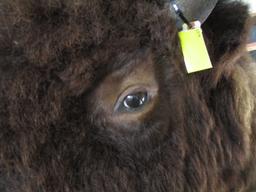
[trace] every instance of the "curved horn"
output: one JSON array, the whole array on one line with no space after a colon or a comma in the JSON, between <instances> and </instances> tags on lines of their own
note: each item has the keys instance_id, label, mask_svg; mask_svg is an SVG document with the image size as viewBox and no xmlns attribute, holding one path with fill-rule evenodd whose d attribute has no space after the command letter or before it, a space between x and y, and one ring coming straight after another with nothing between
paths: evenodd
<instances>
[{"instance_id":1,"label":"curved horn","mask_svg":"<svg viewBox=\"0 0 256 192\"><path fill-rule=\"evenodd\" d=\"M218 1L219 0L171 0L172 5L173 4L175 3L180 9L184 14L186 18L190 21L194 21L198 20L202 23L205 21L212 11L216 5ZM172 8L173 12L175 11Z\"/></svg>"}]
</instances>

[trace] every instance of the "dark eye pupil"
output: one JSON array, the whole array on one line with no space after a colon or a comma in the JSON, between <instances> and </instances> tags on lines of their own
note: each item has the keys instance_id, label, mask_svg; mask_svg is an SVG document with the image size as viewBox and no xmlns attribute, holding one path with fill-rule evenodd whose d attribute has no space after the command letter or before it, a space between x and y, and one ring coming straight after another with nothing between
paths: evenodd
<instances>
[{"instance_id":1,"label":"dark eye pupil","mask_svg":"<svg viewBox=\"0 0 256 192\"><path fill-rule=\"evenodd\" d=\"M135 109L140 107L143 106L147 99L147 94L145 93L138 93L134 94L126 96L126 97L123 102L125 108L126 107L128 109Z\"/></svg>"}]
</instances>

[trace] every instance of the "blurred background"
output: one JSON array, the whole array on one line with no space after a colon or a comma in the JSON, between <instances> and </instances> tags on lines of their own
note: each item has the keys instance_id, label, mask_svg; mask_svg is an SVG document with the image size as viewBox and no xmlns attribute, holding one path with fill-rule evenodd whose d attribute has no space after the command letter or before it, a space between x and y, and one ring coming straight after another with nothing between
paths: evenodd
<instances>
[{"instance_id":1,"label":"blurred background","mask_svg":"<svg viewBox=\"0 0 256 192\"><path fill-rule=\"evenodd\" d=\"M248 50L252 56L255 60L256 62L256 0L242 0L249 5L250 9L251 17L252 15L254 25L251 32L251 37L248 43Z\"/></svg>"},{"instance_id":2,"label":"blurred background","mask_svg":"<svg viewBox=\"0 0 256 192\"><path fill-rule=\"evenodd\" d=\"M249 4L251 13L255 15L256 15L256 0L243 0L245 3Z\"/></svg>"}]
</instances>

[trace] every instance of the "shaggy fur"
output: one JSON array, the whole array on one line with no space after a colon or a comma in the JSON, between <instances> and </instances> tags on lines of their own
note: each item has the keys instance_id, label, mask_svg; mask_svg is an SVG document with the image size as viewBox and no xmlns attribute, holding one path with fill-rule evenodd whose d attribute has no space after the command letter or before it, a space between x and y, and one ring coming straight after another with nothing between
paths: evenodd
<instances>
[{"instance_id":1,"label":"shaggy fur","mask_svg":"<svg viewBox=\"0 0 256 192\"><path fill-rule=\"evenodd\" d=\"M203 26L214 69L190 75L186 74L179 46L175 23L165 8L165 1L157 0L0 0L0 192L164 192L247 192L256 190L255 158L256 126L256 66L246 57L245 46L249 26L247 8L240 3L221 0ZM107 75L112 73L116 68L123 68L118 60L141 50L151 50L154 61L156 77L160 85L159 95L162 99L132 133L118 133L104 128L104 116L95 115L89 101L94 99L91 94ZM110 129L116 125L108 124Z\"/></svg>"}]
</instances>

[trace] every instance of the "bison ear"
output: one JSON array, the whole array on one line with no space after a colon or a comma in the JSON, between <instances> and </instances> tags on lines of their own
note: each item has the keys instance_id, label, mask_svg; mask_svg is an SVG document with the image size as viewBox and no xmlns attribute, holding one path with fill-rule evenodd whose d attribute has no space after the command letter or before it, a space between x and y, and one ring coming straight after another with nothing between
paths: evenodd
<instances>
[{"instance_id":1,"label":"bison ear","mask_svg":"<svg viewBox=\"0 0 256 192\"><path fill-rule=\"evenodd\" d=\"M233 67L237 64L239 59L244 55L246 55L246 45L249 35L251 22L249 13L247 5L246 5L239 1L219 1L219 2L214 9L202 26L204 33L205 38L206 36L209 51L214 69L209 72L211 73L206 75L210 81L207 81L215 86L223 75L228 76L230 75ZM208 86L209 88L212 86Z\"/></svg>"},{"instance_id":2,"label":"bison ear","mask_svg":"<svg viewBox=\"0 0 256 192\"><path fill-rule=\"evenodd\" d=\"M185 16L189 21L194 21L198 20L202 23L206 20L208 16L209 16L216 5L218 1L219 0L171 0L171 4L175 4L181 9ZM172 13L174 16L174 11Z\"/></svg>"}]
</instances>

